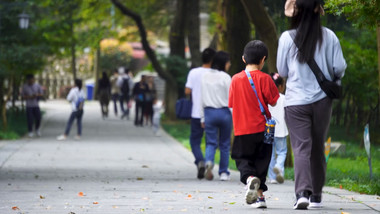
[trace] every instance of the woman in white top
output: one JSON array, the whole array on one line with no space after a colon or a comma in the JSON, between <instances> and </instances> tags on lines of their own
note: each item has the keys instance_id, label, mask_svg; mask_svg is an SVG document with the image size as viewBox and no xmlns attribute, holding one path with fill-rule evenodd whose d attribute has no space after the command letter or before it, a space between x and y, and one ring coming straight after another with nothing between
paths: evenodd
<instances>
[{"instance_id":1,"label":"woman in white top","mask_svg":"<svg viewBox=\"0 0 380 214\"><path fill-rule=\"evenodd\" d=\"M214 158L216 150L219 146L220 154L219 170L220 180L225 181L230 179L229 176L230 172L228 170L229 158L230 142L232 126L232 119L231 112L228 107L228 101L229 89L231 81L231 77L226 72L230 66L230 61L228 53L219 50L214 57L211 67L211 69L204 73L201 82L202 99L201 100L201 122L205 129L206 137L206 149L205 153L206 167L205 178L209 180L213 180L213 175L212 171L214 163Z\"/></svg>"},{"instance_id":2,"label":"woman in white top","mask_svg":"<svg viewBox=\"0 0 380 214\"><path fill-rule=\"evenodd\" d=\"M64 134L57 137L57 140L66 140L66 139L69 134L72 124L76 118L77 122L77 134L75 138L77 140L79 140L81 136L82 128L82 118L83 114L84 98L84 93L82 89L82 80L80 79L76 79L75 82L75 87L71 89L67 97L67 100L71 103L72 111L72 112L68 121Z\"/></svg>"},{"instance_id":3,"label":"woman in white top","mask_svg":"<svg viewBox=\"0 0 380 214\"><path fill-rule=\"evenodd\" d=\"M323 13L322 0L288 0L285 13L291 16L292 29L283 33L279 39L279 43L277 59L277 68L280 75L287 78L285 98L285 118L289 130L291 143L294 155L295 192L297 201L294 205L294 209L318 208L322 206L321 202L322 190L325 181L326 165L324 153L324 143L326 139L332 111L332 101L324 92L319 85L315 76L307 63L314 59L328 80L340 79L343 77L346 65L338 39L332 31L326 28L321 26L320 14ZM294 40L291 38L294 34Z\"/></svg>"}]
</instances>

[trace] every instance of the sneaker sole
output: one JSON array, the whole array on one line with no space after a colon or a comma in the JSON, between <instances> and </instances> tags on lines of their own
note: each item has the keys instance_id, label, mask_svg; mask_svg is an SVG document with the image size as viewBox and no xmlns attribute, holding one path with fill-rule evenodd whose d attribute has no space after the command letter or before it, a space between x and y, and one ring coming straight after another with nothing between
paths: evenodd
<instances>
[{"instance_id":1,"label":"sneaker sole","mask_svg":"<svg viewBox=\"0 0 380 214\"><path fill-rule=\"evenodd\" d=\"M322 203L312 202L310 202L308 208L314 209L323 208L323 207Z\"/></svg>"},{"instance_id":2,"label":"sneaker sole","mask_svg":"<svg viewBox=\"0 0 380 214\"><path fill-rule=\"evenodd\" d=\"M254 207L259 208L267 208L266 203L259 202L255 204L254 203Z\"/></svg>"},{"instance_id":3,"label":"sneaker sole","mask_svg":"<svg viewBox=\"0 0 380 214\"><path fill-rule=\"evenodd\" d=\"M307 198L302 198L298 199L298 200L294 206L293 209L299 209L306 210L308 208L309 204L309 202Z\"/></svg>"},{"instance_id":4,"label":"sneaker sole","mask_svg":"<svg viewBox=\"0 0 380 214\"><path fill-rule=\"evenodd\" d=\"M203 179L205 174L205 166L201 166L200 168L199 166L197 177L199 179Z\"/></svg>"},{"instance_id":5,"label":"sneaker sole","mask_svg":"<svg viewBox=\"0 0 380 214\"><path fill-rule=\"evenodd\" d=\"M281 184L284 183L284 178L281 174L279 169L276 167L275 168L274 166L273 171L276 175L276 181Z\"/></svg>"},{"instance_id":6,"label":"sneaker sole","mask_svg":"<svg viewBox=\"0 0 380 214\"><path fill-rule=\"evenodd\" d=\"M248 204L252 204L257 201L258 196L257 191L260 185L260 180L256 177L255 177L251 180L250 184L249 189L246 194L246 203Z\"/></svg>"}]
</instances>

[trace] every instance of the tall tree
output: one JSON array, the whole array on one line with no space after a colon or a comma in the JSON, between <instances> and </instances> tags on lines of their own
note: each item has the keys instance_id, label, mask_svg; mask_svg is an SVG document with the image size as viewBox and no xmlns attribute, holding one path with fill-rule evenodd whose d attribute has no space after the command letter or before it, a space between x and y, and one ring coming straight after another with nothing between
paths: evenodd
<instances>
[{"instance_id":1,"label":"tall tree","mask_svg":"<svg viewBox=\"0 0 380 214\"><path fill-rule=\"evenodd\" d=\"M197 67L201 65L201 61L200 42L200 18L199 20L200 13L200 9L199 0L187 0L187 14L188 12L187 19L187 37L190 51L191 55L191 67Z\"/></svg>"},{"instance_id":2,"label":"tall tree","mask_svg":"<svg viewBox=\"0 0 380 214\"><path fill-rule=\"evenodd\" d=\"M255 29L258 34L260 39L267 45L269 53L267 64L269 73L273 72L277 72L276 63L277 52L278 42L278 38L275 26L264 6L261 0L241 0L241 2L244 6L246 13L251 21L255 25Z\"/></svg>"},{"instance_id":3,"label":"tall tree","mask_svg":"<svg viewBox=\"0 0 380 214\"><path fill-rule=\"evenodd\" d=\"M141 16L128 8L117 0L111 0L112 3L125 15L133 19L139 30L142 45L144 49L154 68L159 75L161 77L166 80L166 84L173 87L171 91L174 95L165 97L166 105L166 113L169 118L175 118L175 102L177 98L176 94L177 90L177 84L174 78L168 71L164 70L157 58L156 54L152 49L147 39L147 35L145 27L142 20Z\"/></svg>"}]
</instances>

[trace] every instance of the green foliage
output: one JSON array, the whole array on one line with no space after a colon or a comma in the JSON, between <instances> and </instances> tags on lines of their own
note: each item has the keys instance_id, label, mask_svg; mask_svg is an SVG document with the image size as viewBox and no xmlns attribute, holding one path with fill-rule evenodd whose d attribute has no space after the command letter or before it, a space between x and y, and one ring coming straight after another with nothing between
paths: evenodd
<instances>
[{"instance_id":1,"label":"green foliage","mask_svg":"<svg viewBox=\"0 0 380 214\"><path fill-rule=\"evenodd\" d=\"M339 16L343 14L356 25L360 27L367 26L371 27L374 29L376 26L380 16L380 1L376 0L326 0L325 7L327 10L329 12Z\"/></svg>"},{"instance_id":2,"label":"green foliage","mask_svg":"<svg viewBox=\"0 0 380 214\"><path fill-rule=\"evenodd\" d=\"M122 51L115 49L114 51L105 53L106 52L102 52L100 57L100 61L99 63L101 71L111 71L115 69L116 68L123 66L127 66L131 60L131 57L126 53Z\"/></svg>"},{"instance_id":3,"label":"green foliage","mask_svg":"<svg viewBox=\"0 0 380 214\"><path fill-rule=\"evenodd\" d=\"M13 110L8 110L7 112L8 124L8 128L5 132L3 129L2 124L0 124L0 140L4 139L11 140L17 139L21 137L27 133L26 115L25 111Z\"/></svg>"},{"instance_id":4,"label":"green foliage","mask_svg":"<svg viewBox=\"0 0 380 214\"><path fill-rule=\"evenodd\" d=\"M189 70L187 66L187 61L181 57L177 56L170 56L164 59L166 67L166 68L173 76L176 80L178 85L178 88L183 89L185 85L187 76Z\"/></svg>"}]
</instances>

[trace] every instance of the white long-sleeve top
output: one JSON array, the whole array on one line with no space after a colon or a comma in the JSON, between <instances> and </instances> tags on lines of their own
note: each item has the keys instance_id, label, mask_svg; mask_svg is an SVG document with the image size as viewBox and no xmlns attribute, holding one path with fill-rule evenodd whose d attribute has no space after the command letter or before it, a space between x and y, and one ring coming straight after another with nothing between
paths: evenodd
<instances>
[{"instance_id":1,"label":"white long-sleeve top","mask_svg":"<svg viewBox=\"0 0 380 214\"><path fill-rule=\"evenodd\" d=\"M80 97L84 98L85 96L84 92L82 91L84 90L79 90L79 88L77 87L73 87L75 88L72 88L67 96L67 100L71 103L72 109L72 111L76 111L78 110L76 104L78 100Z\"/></svg>"},{"instance_id":2,"label":"white long-sleeve top","mask_svg":"<svg viewBox=\"0 0 380 214\"><path fill-rule=\"evenodd\" d=\"M210 69L203 74L201 81L201 122L204 122L204 108L206 107L219 108L228 107L229 88L231 83L231 79L230 75L225 72L213 69Z\"/></svg>"},{"instance_id":3,"label":"white long-sleeve top","mask_svg":"<svg viewBox=\"0 0 380 214\"><path fill-rule=\"evenodd\" d=\"M288 31L286 31L280 36L277 57L277 67L279 74L283 77L287 77L285 100L285 106L300 105L304 105L313 103L326 97L327 96L320 87L315 76L306 62L302 64L297 60L296 55L298 50L295 46L293 40ZM317 45L314 58L320 68L327 79L329 80L333 80L333 75L338 78L343 78L347 66L345 61L339 41L335 34L329 29L324 27L322 28L323 36L323 41L321 46Z\"/></svg>"}]
</instances>

